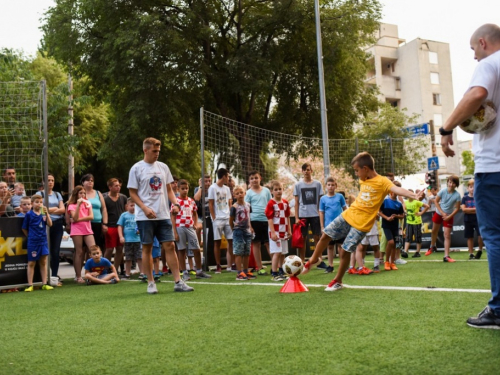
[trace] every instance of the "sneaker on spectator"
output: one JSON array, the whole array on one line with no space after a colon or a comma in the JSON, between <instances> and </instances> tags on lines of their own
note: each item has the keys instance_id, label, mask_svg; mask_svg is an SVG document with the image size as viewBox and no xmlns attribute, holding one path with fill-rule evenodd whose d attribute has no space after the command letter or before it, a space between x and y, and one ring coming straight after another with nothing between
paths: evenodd
<instances>
[{"instance_id":1,"label":"sneaker on spectator","mask_svg":"<svg viewBox=\"0 0 500 375\"><path fill-rule=\"evenodd\" d=\"M247 275L243 272L242 272L238 273L238 274L236 278L236 280L248 280L248 279Z\"/></svg>"},{"instance_id":2,"label":"sneaker on spectator","mask_svg":"<svg viewBox=\"0 0 500 375\"><path fill-rule=\"evenodd\" d=\"M375 273L379 273L380 271L380 270L379 266L374 266L372 270L374 274Z\"/></svg>"},{"instance_id":3,"label":"sneaker on spectator","mask_svg":"<svg viewBox=\"0 0 500 375\"><path fill-rule=\"evenodd\" d=\"M324 261L320 261L322 262L318 265L317 264L317 268L322 269L326 269L327 267L326 263Z\"/></svg>"},{"instance_id":4,"label":"sneaker on spectator","mask_svg":"<svg viewBox=\"0 0 500 375\"><path fill-rule=\"evenodd\" d=\"M359 272L353 267L352 267L348 269L347 273L350 274L356 274Z\"/></svg>"},{"instance_id":5,"label":"sneaker on spectator","mask_svg":"<svg viewBox=\"0 0 500 375\"><path fill-rule=\"evenodd\" d=\"M195 276L196 275L196 271L194 270L189 270L189 274Z\"/></svg>"},{"instance_id":6,"label":"sneaker on spectator","mask_svg":"<svg viewBox=\"0 0 500 375\"><path fill-rule=\"evenodd\" d=\"M43 284L41 289L44 290L52 290L55 288L47 284Z\"/></svg>"},{"instance_id":7,"label":"sneaker on spectator","mask_svg":"<svg viewBox=\"0 0 500 375\"><path fill-rule=\"evenodd\" d=\"M398 270L397 265L396 267L395 263L391 263L390 266L391 270Z\"/></svg>"},{"instance_id":8,"label":"sneaker on spectator","mask_svg":"<svg viewBox=\"0 0 500 375\"><path fill-rule=\"evenodd\" d=\"M486 306L484 310L479 313L477 317L472 317L467 320L467 325L474 328L493 329L500 329L500 317L496 315L490 307Z\"/></svg>"},{"instance_id":9,"label":"sneaker on spectator","mask_svg":"<svg viewBox=\"0 0 500 375\"><path fill-rule=\"evenodd\" d=\"M168 269L166 265L165 264L162 268L162 272L165 273L169 272L168 271Z\"/></svg>"},{"instance_id":10,"label":"sneaker on spectator","mask_svg":"<svg viewBox=\"0 0 500 375\"><path fill-rule=\"evenodd\" d=\"M231 266L230 270L232 271L230 272L238 272L236 264L233 263Z\"/></svg>"},{"instance_id":11,"label":"sneaker on spectator","mask_svg":"<svg viewBox=\"0 0 500 375\"><path fill-rule=\"evenodd\" d=\"M194 291L194 288L190 287L182 280L181 280L177 283L175 283L174 288L174 292L190 292Z\"/></svg>"},{"instance_id":12,"label":"sneaker on spectator","mask_svg":"<svg viewBox=\"0 0 500 375\"><path fill-rule=\"evenodd\" d=\"M188 272L186 271L185 272L184 271L182 275L182 279L183 281L187 281L191 280L191 278Z\"/></svg>"},{"instance_id":13,"label":"sneaker on spectator","mask_svg":"<svg viewBox=\"0 0 500 375\"><path fill-rule=\"evenodd\" d=\"M212 277L212 276L202 271L198 271L200 272L196 273L196 278L199 279L208 279Z\"/></svg>"},{"instance_id":14,"label":"sneaker on spectator","mask_svg":"<svg viewBox=\"0 0 500 375\"><path fill-rule=\"evenodd\" d=\"M469 260L475 260L476 259L474 254L472 253L470 253L469 256Z\"/></svg>"},{"instance_id":15,"label":"sneaker on spectator","mask_svg":"<svg viewBox=\"0 0 500 375\"><path fill-rule=\"evenodd\" d=\"M443 258L443 262L448 262L452 263L456 261L449 256L447 256Z\"/></svg>"},{"instance_id":16,"label":"sneaker on spectator","mask_svg":"<svg viewBox=\"0 0 500 375\"><path fill-rule=\"evenodd\" d=\"M415 252L412 256L412 258L416 258L421 257L421 256L420 252Z\"/></svg>"},{"instance_id":17,"label":"sneaker on spectator","mask_svg":"<svg viewBox=\"0 0 500 375\"><path fill-rule=\"evenodd\" d=\"M254 276L252 272L247 272L246 275L248 280L251 280L256 279L256 278L255 274Z\"/></svg>"},{"instance_id":18,"label":"sneaker on spectator","mask_svg":"<svg viewBox=\"0 0 500 375\"><path fill-rule=\"evenodd\" d=\"M428 256L432 254L432 253L437 251L437 250L436 246L433 246L429 248L425 254L425 256Z\"/></svg>"},{"instance_id":19,"label":"sneaker on spectator","mask_svg":"<svg viewBox=\"0 0 500 375\"><path fill-rule=\"evenodd\" d=\"M147 278L145 274L141 273L138 278L141 280L146 280Z\"/></svg>"},{"instance_id":20,"label":"sneaker on spectator","mask_svg":"<svg viewBox=\"0 0 500 375\"><path fill-rule=\"evenodd\" d=\"M334 271L334 267L332 266L328 266L325 270L324 274L325 273L332 273Z\"/></svg>"},{"instance_id":21,"label":"sneaker on spectator","mask_svg":"<svg viewBox=\"0 0 500 375\"><path fill-rule=\"evenodd\" d=\"M111 284L116 284L117 282L118 281L114 278L112 279L111 280Z\"/></svg>"},{"instance_id":22,"label":"sneaker on spectator","mask_svg":"<svg viewBox=\"0 0 500 375\"><path fill-rule=\"evenodd\" d=\"M156 285L154 282L150 282L149 284L148 282L147 293L150 294L157 294L158 292Z\"/></svg>"},{"instance_id":23,"label":"sneaker on spectator","mask_svg":"<svg viewBox=\"0 0 500 375\"><path fill-rule=\"evenodd\" d=\"M273 276L271 280L274 281L283 281L283 279L280 275L276 275L274 276Z\"/></svg>"},{"instance_id":24,"label":"sneaker on spectator","mask_svg":"<svg viewBox=\"0 0 500 375\"><path fill-rule=\"evenodd\" d=\"M265 275L268 273L264 270L266 269L261 268L263 269L258 270L257 274L260 275Z\"/></svg>"},{"instance_id":25,"label":"sneaker on spectator","mask_svg":"<svg viewBox=\"0 0 500 375\"><path fill-rule=\"evenodd\" d=\"M87 279L85 279L85 282L87 286L93 285L92 284L91 280Z\"/></svg>"},{"instance_id":26,"label":"sneaker on spectator","mask_svg":"<svg viewBox=\"0 0 500 375\"><path fill-rule=\"evenodd\" d=\"M480 259L483 252L482 250L479 250L476 252L475 259Z\"/></svg>"},{"instance_id":27,"label":"sneaker on spectator","mask_svg":"<svg viewBox=\"0 0 500 375\"><path fill-rule=\"evenodd\" d=\"M404 258L408 258L408 253L406 251L402 250L401 251L401 256Z\"/></svg>"},{"instance_id":28,"label":"sneaker on spectator","mask_svg":"<svg viewBox=\"0 0 500 375\"><path fill-rule=\"evenodd\" d=\"M120 278L123 280L129 280L131 276L126 274Z\"/></svg>"},{"instance_id":29,"label":"sneaker on spectator","mask_svg":"<svg viewBox=\"0 0 500 375\"><path fill-rule=\"evenodd\" d=\"M337 291L343 288L343 284L338 282L335 279L331 281L325 289L325 291L331 292L332 291Z\"/></svg>"},{"instance_id":30,"label":"sneaker on spectator","mask_svg":"<svg viewBox=\"0 0 500 375\"><path fill-rule=\"evenodd\" d=\"M391 269L391 263L389 262L384 262L384 267L385 271L390 271Z\"/></svg>"},{"instance_id":31,"label":"sneaker on spectator","mask_svg":"<svg viewBox=\"0 0 500 375\"><path fill-rule=\"evenodd\" d=\"M221 266L219 265L216 266L215 274L221 274L222 270Z\"/></svg>"},{"instance_id":32,"label":"sneaker on spectator","mask_svg":"<svg viewBox=\"0 0 500 375\"><path fill-rule=\"evenodd\" d=\"M369 275L373 274L373 271L369 269L366 267L362 267L362 268L357 270L357 274L360 275Z\"/></svg>"},{"instance_id":33,"label":"sneaker on spectator","mask_svg":"<svg viewBox=\"0 0 500 375\"><path fill-rule=\"evenodd\" d=\"M30 286L24 289L25 292L32 292L33 290L33 285Z\"/></svg>"},{"instance_id":34,"label":"sneaker on spectator","mask_svg":"<svg viewBox=\"0 0 500 375\"><path fill-rule=\"evenodd\" d=\"M398 259L393 263L400 265L407 264L407 261L406 261L402 259Z\"/></svg>"}]
</instances>

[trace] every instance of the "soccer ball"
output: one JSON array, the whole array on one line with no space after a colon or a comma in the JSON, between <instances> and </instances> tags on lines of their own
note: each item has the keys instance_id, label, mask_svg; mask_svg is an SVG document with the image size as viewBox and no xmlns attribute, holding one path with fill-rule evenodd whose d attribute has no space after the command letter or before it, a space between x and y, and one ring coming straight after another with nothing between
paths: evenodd
<instances>
[{"instance_id":1,"label":"soccer ball","mask_svg":"<svg viewBox=\"0 0 500 375\"><path fill-rule=\"evenodd\" d=\"M488 102L483 103L479 109L468 119L459 125L462 130L468 133L473 134L481 133L486 131L490 129L495 123L496 115L496 110L494 104L490 101L486 101Z\"/></svg>"},{"instance_id":2,"label":"soccer ball","mask_svg":"<svg viewBox=\"0 0 500 375\"><path fill-rule=\"evenodd\" d=\"M295 255L290 255L285 258L283 265L283 269L286 274L290 276L298 276L302 272L303 266L304 266L302 261L301 258Z\"/></svg>"}]
</instances>

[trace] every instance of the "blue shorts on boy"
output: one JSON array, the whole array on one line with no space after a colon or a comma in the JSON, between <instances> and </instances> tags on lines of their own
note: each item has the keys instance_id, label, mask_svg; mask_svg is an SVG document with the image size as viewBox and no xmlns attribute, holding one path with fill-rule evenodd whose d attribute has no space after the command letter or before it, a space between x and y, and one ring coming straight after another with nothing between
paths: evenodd
<instances>
[{"instance_id":1,"label":"blue shorts on boy","mask_svg":"<svg viewBox=\"0 0 500 375\"><path fill-rule=\"evenodd\" d=\"M28 253L28 261L35 261L39 260L41 256L49 255L48 244L46 232L46 222L44 219L45 216L41 214L37 215L33 210L30 210L25 216L23 221L22 228L23 229L28 231L27 249Z\"/></svg>"},{"instance_id":2,"label":"blue shorts on boy","mask_svg":"<svg viewBox=\"0 0 500 375\"><path fill-rule=\"evenodd\" d=\"M153 238L152 257L153 259L162 257L161 256L161 248L160 243L156 237Z\"/></svg>"},{"instance_id":3,"label":"blue shorts on boy","mask_svg":"<svg viewBox=\"0 0 500 375\"><path fill-rule=\"evenodd\" d=\"M99 276L100 275L104 275L108 274L108 270L110 269L112 265L110 261L107 259L102 257L100 261L96 263L93 258L88 259L86 263L85 264L85 270L91 272L97 272Z\"/></svg>"},{"instance_id":4,"label":"blue shorts on boy","mask_svg":"<svg viewBox=\"0 0 500 375\"><path fill-rule=\"evenodd\" d=\"M239 228L234 228L233 233L233 251L234 255L242 256L246 256L250 255L251 244L252 240L252 233L247 230Z\"/></svg>"}]
</instances>

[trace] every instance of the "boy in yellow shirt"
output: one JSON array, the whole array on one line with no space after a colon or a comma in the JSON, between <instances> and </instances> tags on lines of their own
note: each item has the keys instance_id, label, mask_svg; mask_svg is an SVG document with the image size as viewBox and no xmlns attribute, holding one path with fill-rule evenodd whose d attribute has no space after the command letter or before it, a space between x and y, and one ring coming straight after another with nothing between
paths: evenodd
<instances>
[{"instance_id":1,"label":"boy in yellow shirt","mask_svg":"<svg viewBox=\"0 0 500 375\"><path fill-rule=\"evenodd\" d=\"M360 181L360 192L355 200L346 211L345 211L324 229L323 234L316 246L313 254L304 267L303 274L309 272L311 266L317 262L330 241L345 238L341 248L345 250L340 257L340 264L336 276L328 285L325 291L336 291L342 289L342 279L349 266L350 255L370 230L378 215L379 210L386 196L390 192L406 197L418 200L420 195L416 194L393 184L388 178L378 175L374 168L374 159L368 152L361 152L351 160L351 164Z\"/></svg>"}]
</instances>

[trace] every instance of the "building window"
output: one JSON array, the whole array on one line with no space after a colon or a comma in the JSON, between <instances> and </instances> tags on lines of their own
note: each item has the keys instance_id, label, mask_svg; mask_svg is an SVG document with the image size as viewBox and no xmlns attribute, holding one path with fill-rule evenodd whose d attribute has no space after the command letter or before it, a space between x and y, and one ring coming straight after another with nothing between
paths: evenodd
<instances>
[{"instance_id":1,"label":"building window","mask_svg":"<svg viewBox=\"0 0 500 375\"><path fill-rule=\"evenodd\" d=\"M441 95L437 93L432 94L433 96L433 105L437 105L440 106L441 104Z\"/></svg>"},{"instance_id":2,"label":"building window","mask_svg":"<svg viewBox=\"0 0 500 375\"><path fill-rule=\"evenodd\" d=\"M432 64L438 64L438 54L435 52L433 52L429 51L429 63Z\"/></svg>"},{"instance_id":3,"label":"building window","mask_svg":"<svg viewBox=\"0 0 500 375\"><path fill-rule=\"evenodd\" d=\"M443 124L443 119L442 114L434 114L433 118L434 122L434 125L437 126L441 127Z\"/></svg>"},{"instance_id":4,"label":"building window","mask_svg":"<svg viewBox=\"0 0 500 375\"><path fill-rule=\"evenodd\" d=\"M430 73L431 84L437 84L441 83L439 81L439 73Z\"/></svg>"}]
</instances>

